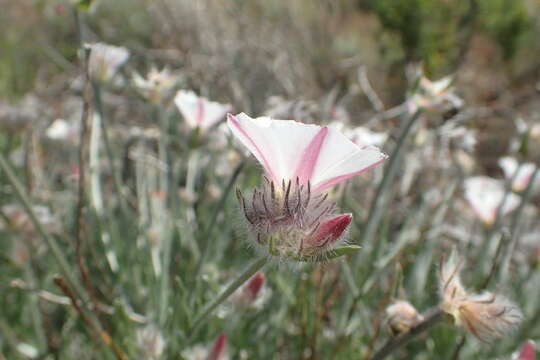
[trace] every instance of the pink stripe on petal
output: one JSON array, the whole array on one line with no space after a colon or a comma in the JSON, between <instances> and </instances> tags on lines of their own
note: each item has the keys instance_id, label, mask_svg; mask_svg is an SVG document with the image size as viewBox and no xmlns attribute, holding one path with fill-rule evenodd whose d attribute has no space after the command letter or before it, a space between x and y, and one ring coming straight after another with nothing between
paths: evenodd
<instances>
[{"instance_id":1,"label":"pink stripe on petal","mask_svg":"<svg viewBox=\"0 0 540 360\"><path fill-rule=\"evenodd\" d=\"M378 161L358 171L342 175L329 179L317 184L315 184L313 192L320 192L330 187L362 173L378 165L387 159L387 156L385 156Z\"/></svg>"},{"instance_id":2,"label":"pink stripe on petal","mask_svg":"<svg viewBox=\"0 0 540 360\"><path fill-rule=\"evenodd\" d=\"M245 138L253 147L257 152L256 157L259 157L265 170L268 172L271 178L279 183L282 180L276 178L269 161L266 158L264 154L257 145L253 139L246 131L241 125L237 118L233 115L229 113L227 117L229 124L235 127Z\"/></svg>"},{"instance_id":3,"label":"pink stripe on petal","mask_svg":"<svg viewBox=\"0 0 540 360\"><path fill-rule=\"evenodd\" d=\"M199 97L198 99L197 97L197 106L196 117L195 121L199 126L200 128L203 123L204 115L204 103L203 99Z\"/></svg>"},{"instance_id":4,"label":"pink stripe on petal","mask_svg":"<svg viewBox=\"0 0 540 360\"><path fill-rule=\"evenodd\" d=\"M303 152L298 164L295 172L293 178L294 180L297 176L301 184L307 183L311 178L315 167L325 138L328 132L328 127L322 127L319 131L313 138L309 144Z\"/></svg>"}]
</instances>

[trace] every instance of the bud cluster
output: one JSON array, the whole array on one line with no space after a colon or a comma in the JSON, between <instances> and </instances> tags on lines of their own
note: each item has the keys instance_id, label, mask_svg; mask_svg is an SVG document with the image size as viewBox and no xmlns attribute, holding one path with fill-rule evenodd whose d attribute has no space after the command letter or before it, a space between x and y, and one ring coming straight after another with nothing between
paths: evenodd
<instances>
[{"instance_id":1,"label":"bud cluster","mask_svg":"<svg viewBox=\"0 0 540 360\"><path fill-rule=\"evenodd\" d=\"M319 259L336 245L352 219L352 214L334 215L335 207L335 202L329 200L327 194L316 194L312 192L310 181L302 185L297 177L295 181L283 180L279 186L265 177L263 185L259 188L254 189L250 196L245 196L237 189L237 196L244 213L250 231L253 235L255 246L271 257L282 258L287 258L300 261L314 261Z\"/></svg>"}]
</instances>

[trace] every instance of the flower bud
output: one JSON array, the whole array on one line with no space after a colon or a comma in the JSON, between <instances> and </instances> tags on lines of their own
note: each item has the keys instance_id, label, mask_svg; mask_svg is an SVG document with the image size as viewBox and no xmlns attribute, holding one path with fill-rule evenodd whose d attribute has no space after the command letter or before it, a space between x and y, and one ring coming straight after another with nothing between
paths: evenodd
<instances>
[{"instance_id":1,"label":"flower bud","mask_svg":"<svg viewBox=\"0 0 540 360\"><path fill-rule=\"evenodd\" d=\"M389 328L392 335L398 335L408 331L414 326L423 320L423 316L419 314L415 308L407 301L400 300L395 302L386 309L387 318Z\"/></svg>"},{"instance_id":2,"label":"flower bud","mask_svg":"<svg viewBox=\"0 0 540 360\"><path fill-rule=\"evenodd\" d=\"M208 354L207 359L208 360L222 360L226 357L227 338L225 334L221 334L214 342Z\"/></svg>"},{"instance_id":3,"label":"flower bud","mask_svg":"<svg viewBox=\"0 0 540 360\"><path fill-rule=\"evenodd\" d=\"M242 290L244 293L248 295L252 302L253 301L257 298L257 296L260 292L265 282L265 278L264 273L260 272L256 274L247 282L247 283Z\"/></svg>"},{"instance_id":4,"label":"flower bud","mask_svg":"<svg viewBox=\"0 0 540 360\"><path fill-rule=\"evenodd\" d=\"M295 183L282 181L281 187L276 186L273 181L266 179L264 185L258 189L254 189L251 196L246 197L237 189L237 196L254 239L254 245L268 256L279 259L287 258L298 261L315 261L324 256L326 252L334 248L352 220L352 214L334 215L335 203L327 199L327 194L312 194L310 182L305 185L301 184L297 176Z\"/></svg>"},{"instance_id":5,"label":"flower bud","mask_svg":"<svg viewBox=\"0 0 540 360\"><path fill-rule=\"evenodd\" d=\"M512 357L512 360L535 360L536 358L536 348L535 343L531 340L527 340L522 346L519 351L520 352L516 352Z\"/></svg>"},{"instance_id":6,"label":"flower bud","mask_svg":"<svg viewBox=\"0 0 540 360\"><path fill-rule=\"evenodd\" d=\"M511 301L505 297L488 292L480 294L469 293L462 285L460 279L460 272L463 262L454 252L447 261L442 261L439 273L441 303L440 308L451 316L456 325L464 328L481 341L487 343L492 342L495 338L500 338L506 335L517 327L523 318L522 314L518 307Z\"/></svg>"}]
</instances>

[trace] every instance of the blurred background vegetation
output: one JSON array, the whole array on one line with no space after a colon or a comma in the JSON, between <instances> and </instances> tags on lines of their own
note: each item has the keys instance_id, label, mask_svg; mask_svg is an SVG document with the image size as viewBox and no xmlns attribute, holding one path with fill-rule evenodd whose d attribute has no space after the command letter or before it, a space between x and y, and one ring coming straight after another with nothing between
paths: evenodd
<instances>
[{"instance_id":1,"label":"blurred background vegetation","mask_svg":"<svg viewBox=\"0 0 540 360\"><path fill-rule=\"evenodd\" d=\"M0 105L16 109L19 124L0 123L0 150L8 156L24 148L18 173L36 203L47 205L61 222L61 230L52 229L74 264L73 239L76 203L73 177L76 150L41 141L40 136L56 118L79 117L82 102L80 43L100 41L128 48L131 55L121 74L126 78L136 71L144 75L151 66L166 67L178 72L181 86L255 116L272 112L277 117L324 123L339 106L348 110L351 125L360 125L403 103L411 92L410 65L420 63L430 80L453 74L453 82L467 105L463 123L478 133L470 172L503 178L497 159L509 153L521 118L529 125L540 121L539 81L540 69L540 2L536 0L116 0L69 1L51 0L0 0ZM90 210L85 216L88 234L97 248L87 250L92 281L100 300L109 306L98 314L103 325L132 359L137 359L136 328L155 317L167 343L166 358L177 359L182 350L197 343L209 344L222 331L229 333L233 358L268 359L369 359L385 338L384 309L399 287L420 310L437 305L436 280L432 275L441 251L456 242L440 234L448 216L454 223L467 222L460 238L494 236L447 200L456 197L464 172L442 167L435 150L424 157L425 134L415 133L403 153L403 169L409 166L385 197L387 213L376 230L378 240L368 245L353 275L357 293L351 294L350 278L335 264L297 270L269 271L268 279L274 294L262 310L233 321L216 318L193 339L183 332L195 311L216 294L222 285L248 263L252 253L242 242L235 199L231 196L218 205L232 174L218 175L222 151L212 147L214 138L196 141L173 124L182 122L176 110L162 111L142 100L127 83L104 90L104 107L112 141L112 158L102 164L105 201L109 207L103 215ZM75 312L29 295L36 286L58 294L52 276L59 270L45 250L31 256L31 265L22 265L13 257L13 240L23 236L38 237L33 229L26 233L8 228L0 229L0 293L0 329L4 334L2 349L15 339L36 344L47 342L45 359L101 359L102 355ZM129 160L132 145L143 138L144 151L155 156L158 142L151 132L132 135L130 128L155 130L159 115L167 119L169 125L158 129L171 139L170 152L175 155L174 184L196 194L175 191L164 221L171 227L170 295L162 297L163 288L153 275L152 263L145 254L149 246L130 246L148 230L139 224L141 213L122 210L113 179L117 170L130 187L137 188L135 172L152 186L158 171ZM518 271L519 281L503 284L513 296L522 294L527 323L515 337L487 347L465 339L454 327L436 327L427 336L397 352L394 358L436 359L472 358L508 358L526 338L540 339L538 288L540 280L537 259ZM354 212L357 223L349 236L363 245L359 235L365 219L381 172L338 191L342 207ZM247 162L235 184L243 189L258 183L260 170L252 160ZM388 132L393 145L401 126L396 116L374 123L377 130ZM540 144L522 142L517 154L521 160L537 160ZM200 280L187 277L197 269L202 244L212 244ZM13 202L16 197L0 172L0 206ZM426 114L430 132L456 114ZM39 300L47 339L40 339L33 310ZM108 239L117 255L122 271L113 271L106 255ZM487 261L466 279L479 285L490 269ZM378 109L359 80L364 73L381 104ZM137 192L133 191L138 210L158 199ZM161 315L164 297L175 310ZM484 248L467 253L473 260ZM7 359L21 355L7 349ZM23 278L26 288L10 281ZM218 229L207 239L208 227ZM439 189L434 201L431 188ZM215 214L216 225L208 225Z\"/></svg>"}]
</instances>

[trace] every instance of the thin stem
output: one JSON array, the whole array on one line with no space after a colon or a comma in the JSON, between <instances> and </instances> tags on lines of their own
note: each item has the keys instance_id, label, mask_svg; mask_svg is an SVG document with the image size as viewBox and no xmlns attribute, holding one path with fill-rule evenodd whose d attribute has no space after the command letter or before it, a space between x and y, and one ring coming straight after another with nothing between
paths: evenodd
<instances>
[{"instance_id":1,"label":"thin stem","mask_svg":"<svg viewBox=\"0 0 540 360\"><path fill-rule=\"evenodd\" d=\"M195 319L191 328L191 332L190 336L192 337L195 332L204 322L207 318L212 312L217 307L222 303L232 294L257 272L264 267L264 265L268 262L268 258L262 257L253 263L247 268L231 283L227 287L216 299L206 305L203 309Z\"/></svg>"},{"instance_id":2,"label":"thin stem","mask_svg":"<svg viewBox=\"0 0 540 360\"><path fill-rule=\"evenodd\" d=\"M2 339L10 348L11 346L14 356L18 359L26 359L26 357L23 357L21 353L19 352L18 347L18 341L17 339L11 330L9 326L4 320L4 319L1 315L0 318L0 334L2 335Z\"/></svg>"},{"instance_id":3,"label":"thin stem","mask_svg":"<svg viewBox=\"0 0 540 360\"><path fill-rule=\"evenodd\" d=\"M101 128L102 137L113 180L113 185L118 196L120 207L125 214L128 214L127 199L124 192L120 175L114 163L114 158L107 127L105 113L104 115L101 93L101 88L98 83L94 81L92 84L94 95L94 99L96 110L96 112L100 119L99 124Z\"/></svg>"},{"instance_id":4,"label":"thin stem","mask_svg":"<svg viewBox=\"0 0 540 360\"><path fill-rule=\"evenodd\" d=\"M370 212L361 236L360 239L362 239L369 253L371 249L372 238L378 225L382 209L382 204L384 199L383 195L393 179L398 167L401 149L404 144L406 139L417 119L418 119L422 111L416 111L408 120L399 136L397 143L391 155L382 180L378 187L370 208ZM362 252L357 253L354 263L354 268L357 268L360 261Z\"/></svg>"},{"instance_id":5,"label":"thin stem","mask_svg":"<svg viewBox=\"0 0 540 360\"><path fill-rule=\"evenodd\" d=\"M161 272L160 292L159 313L159 324L163 327L165 323L167 318L168 301L169 297L169 291L170 287L169 280L170 279L169 275L171 259L171 255L173 235L171 229L171 225L169 220L167 222L163 229L164 234L162 235L163 247L162 265Z\"/></svg>"},{"instance_id":6,"label":"thin stem","mask_svg":"<svg viewBox=\"0 0 540 360\"><path fill-rule=\"evenodd\" d=\"M444 314L441 309L437 309L426 316L424 320L413 327L407 332L399 336L389 339L386 343L370 360L381 360L385 358L393 352L411 341L416 337L436 325L444 319Z\"/></svg>"},{"instance_id":7,"label":"thin stem","mask_svg":"<svg viewBox=\"0 0 540 360\"><path fill-rule=\"evenodd\" d=\"M208 252L210 240L209 239L216 224L217 220L219 214L222 210L235 182L244 166L244 162L241 162L236 168L231 176L227 185L221 196L219 202L216 206L210 220L209 225L205 232L203 237L204 241L202 245L202 249L200 257L193 277L196 281L201 270Z\"/></svg>"},{"instance_id":8,"label":"thin stem","mask_svg":"<svg viewBox=\"0 0 540 360\"><path fill-rule=\"evenodd\" d=\"M39 352L44 353L47 348L47 339L43 327L43 320L41 315L41 311L39 305L39 300L37 292L31 292L29 296L30 300L32 321L35 333L37 338L37 342L39 346ZM29 286L33 288L37 288L37 283L35 275L31 265L28 261L25 265L25 279Z\"/></svg>"},{"instance_id":9,"label":"thin stem","mask_svg":"<svg viewBox=\"0 0 540 360\"><path fill-rule=\"evenodd\" d=\"M84 289L74 274L77 273L69 265L66 260L69 256L65 255L54 238L47 233L38 219L22 185L16 176L14 172L2 154L0 154L0 167L6 175L8 181L15 191L15 194L23 206L29 217L34 227L43 238L47 244L58 264L63 275L69 282L70 286L74 288L77 295L86 302L87 298Z\"/></svg>"},{"instance_id":10,"label":"thin stem","mask_svg":"<svg viewBox=\"0 0 540 360\"><path fill-rule=\"evenodd\" d=\"M518 207L515 211L513 215L512 220L510 227L510 242L506 251L503 259L501 268L500 277L501 282L507 281L509 265L515 249L517 245L519 239L518 232L518 226L523 212L532 194L532 191L536 181L538 175L540 171L540 160L539 160L526 188L523 194L521 202Z\"/></svg>"}]
</instances>

